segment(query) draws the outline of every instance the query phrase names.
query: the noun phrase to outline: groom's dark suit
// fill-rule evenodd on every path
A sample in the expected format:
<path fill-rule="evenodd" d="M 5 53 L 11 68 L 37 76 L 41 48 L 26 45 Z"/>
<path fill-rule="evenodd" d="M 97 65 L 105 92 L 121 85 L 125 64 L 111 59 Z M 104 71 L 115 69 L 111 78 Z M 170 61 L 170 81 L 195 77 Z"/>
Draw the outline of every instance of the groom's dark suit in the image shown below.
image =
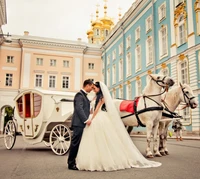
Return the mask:
<path fill-rule="evenodd" d="M 72 167 L 76 165 L 75 157 L 76 158 L 83 131 L 83 130 L 85 126 L 84 122 L 88 119 L 90 112 L 90 102 L 87 97 L 85 92 L 81 90 L 75 95 L 74 102 L 74 111 L 72 119 L 72 125 L 73 133 L 70 149 L 68 160 L 68 166 L 71 167 Z"/>

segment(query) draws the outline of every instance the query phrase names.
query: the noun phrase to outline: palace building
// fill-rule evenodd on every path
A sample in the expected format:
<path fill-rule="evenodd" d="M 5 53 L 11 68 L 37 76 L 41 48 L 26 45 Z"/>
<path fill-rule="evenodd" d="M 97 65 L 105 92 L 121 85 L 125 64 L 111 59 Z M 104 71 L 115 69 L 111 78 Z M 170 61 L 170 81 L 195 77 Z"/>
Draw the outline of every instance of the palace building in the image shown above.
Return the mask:
<path fill-rule="evenodd" d="M 177 85 L 180 83 L 186 83 L 191 86 L 200 105 L 200 0 L 136 0 L 122 18 L 114 27 L 102 43 L 103 74 L 104 80 L 108 86 L 114 98 L 134 99 L 135 96 L 139 96 L 146 85 L 148 78 L 148 74 L 155 73 L 159 73 L 170 76 L 174 79 Z M 185 118 L 182 121 L 188 131 L 200 132 L 200 107 L 199 106 L 195 109 L 186 108 L 185 110 L 176 111 Z M 146 130 L 139 127 L 134 130 Z"/>

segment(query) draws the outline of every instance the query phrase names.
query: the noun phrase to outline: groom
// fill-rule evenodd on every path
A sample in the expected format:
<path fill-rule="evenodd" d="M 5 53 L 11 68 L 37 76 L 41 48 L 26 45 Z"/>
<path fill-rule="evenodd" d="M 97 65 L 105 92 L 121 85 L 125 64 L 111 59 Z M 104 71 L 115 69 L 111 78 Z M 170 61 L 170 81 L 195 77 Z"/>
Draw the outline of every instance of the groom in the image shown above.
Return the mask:
<path fill-rule="evenodd" d="M 78 168 L 76 166 L 76 161 L 75 161 L 78 151 L 79 146 L 82 136 L 83 130 L 86 124 L 84 122 L 88 119 L 90 112 L 90 102 L 88 98 L 87 97 L 87 93 L 90 93 L 93 87 L 93 81 L 89 79 L 87 80 L 85 80 L 83 84 L 83 88 L 75 95 L 74 102 L 74 111 L 72 119 L 72 124 L 73 134 L 71 143 L 70 148 L 68 160 L 68 169 L 74 170 L 78 170 Z M 90 121 L 88 121 L 87 123 L 89 126 Z"/>

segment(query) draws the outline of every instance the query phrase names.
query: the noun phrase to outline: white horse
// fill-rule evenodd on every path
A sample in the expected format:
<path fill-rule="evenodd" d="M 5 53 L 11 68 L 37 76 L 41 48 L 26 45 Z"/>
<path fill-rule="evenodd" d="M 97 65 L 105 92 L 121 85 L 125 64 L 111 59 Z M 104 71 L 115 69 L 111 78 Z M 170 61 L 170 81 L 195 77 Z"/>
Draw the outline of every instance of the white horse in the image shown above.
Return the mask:
<path fill-rule="evenodd" d="M 161 104 L 161 100 L 162 88 L 167 88 L 173 85 L 174 83 L 173 79 L 169 77 L 163 76 L 164 75 L 150 74 L 150 79 L 148 83 L 143 91 L 143 95 L 139 98 L 137 109 L 137 113 L 132 114 L 128 112 L 124 111 L 119 111 L 120 115 L 122 118 L 123 123 L 127 126 L 138 126 L 138 124 L 143 125 L 141 124 L 146 125 L 147 137 L 147 143 L 146 156 L 149 157 L 153 157 L 150 147 L 151 137 L 151 133 L 153 136 L 154 143 L 153 148 L 155 156 L 162 156 L 159 151 L 158 149 L 157 140 L 157 134 L 159 122 L 160 118 L 161 120 L 162 110 L 163 108 Z M 117 108 L 118 109 L 120 110 L 120 105 L 123 100 L 121 100 L 115 99 L 114 101 Z"/>
<path fill-rule="evenodd" d="M 166 114 L 172 114 L 170 118 L 166 117 L 163 115 L 161 120 L 159 123 L 159 128 L 160 146 L 159 144 L 160 153 L 163 155 L 168 155 L 169 153 L 166 145 L 168 126 L 169 128 L 170 122 L 171 122 L 174 115 L 175 115 L 176 118 L 177 113 L 173 113 L 180 104 L 183 103 L 184 107 L 189 107 L 193 109 L 197 107 L 198 106 L 197 103 L 198 103 L 194 96 L 193 92 L 190 86 L 186 84 L 180 84 L 180 85 L 172 89 L 167 93 L 162 96 L 164 105 L 166 105 L 166 107 L 170 112 Z"/>

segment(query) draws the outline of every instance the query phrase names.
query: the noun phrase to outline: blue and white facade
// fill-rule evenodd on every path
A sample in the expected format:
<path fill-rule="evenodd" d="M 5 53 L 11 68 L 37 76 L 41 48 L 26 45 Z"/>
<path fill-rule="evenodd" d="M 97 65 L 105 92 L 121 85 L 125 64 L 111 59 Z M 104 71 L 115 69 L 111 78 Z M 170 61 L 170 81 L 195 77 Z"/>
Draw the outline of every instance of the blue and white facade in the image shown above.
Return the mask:
<path fill-rule="evenodd" d="M 111 32 L 102 45 L 103 74 L 105 83 L 107 84 L 114 98 L 134 99 L 134 97 L 141 94 L 145 86 L 148 79 L 148 74 L 155 73 L 161 73 L 171 76 L 175 81 L 177 86 L 179 82 L 189 84 L 194 91 L 195 95 L 198 99 L 198 103 L 200 104 L 200 0 L 136 0 Z M 183 123 L 189 131 L 200 132 L 200 108 L 198 104 L 198 108 L 192 110 L 186 109 L 180 112 L 184 117 Z"/>

